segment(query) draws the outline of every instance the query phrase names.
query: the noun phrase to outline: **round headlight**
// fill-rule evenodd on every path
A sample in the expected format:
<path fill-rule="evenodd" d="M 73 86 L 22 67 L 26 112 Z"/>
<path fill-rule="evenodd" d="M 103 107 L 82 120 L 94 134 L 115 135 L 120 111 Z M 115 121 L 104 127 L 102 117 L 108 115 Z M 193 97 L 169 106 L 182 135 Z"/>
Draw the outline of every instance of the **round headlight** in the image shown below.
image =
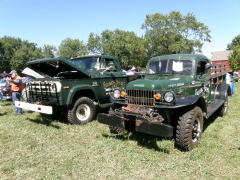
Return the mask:
<path fill-rule="evenodd" d="M 120 90 L 114 90 L 113 94 L 115 98 L 119 98 L 120 96 Z"/>
<path fill-rule="evenodd" d="M 51 84 L 50 88 L 52 92 L 56 92 L 57 88 L 55 83 L 54 83 L 52 84 Z"/>
<path fill-rule="evenodd" d="M 168 102 L 172 102 L 174 99 L 174 94 L 172 92 L 168 92 L 164 94 L 164 100 Z"/>

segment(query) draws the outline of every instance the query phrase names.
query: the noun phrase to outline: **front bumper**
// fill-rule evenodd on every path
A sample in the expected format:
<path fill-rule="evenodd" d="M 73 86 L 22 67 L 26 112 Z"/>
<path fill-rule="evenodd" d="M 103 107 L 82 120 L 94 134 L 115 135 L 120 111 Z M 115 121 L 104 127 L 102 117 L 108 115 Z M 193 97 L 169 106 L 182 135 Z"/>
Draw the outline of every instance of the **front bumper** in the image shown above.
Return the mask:
<path fill-rule="evenodd" d="M 19 101 L 15 101 L 15 106 L 21 108 L 26 109 L 28 110 L 37 112 L 47 114 L 53 114 L 53 110 L 52 106 L 41 105 L 37 104 L 29 103 Z"/>
<path fill-rule="evenodd" d="M 135 129 L 136 131 L 148 134 L 164 137 L 173 137 L 173 133 L 174 129 L 172 126 L 162 123 L 157 122 L 153 122 L 149 121 L 142 117 L 138 116 L 136 116 L 135 125 Z M 125 130 L 125 121 L 123 118 L 110 114 L 99 113 L 98 116 L 98 122 L 111 126 L 116 126 L 120 128 L 124 128 Z"/>

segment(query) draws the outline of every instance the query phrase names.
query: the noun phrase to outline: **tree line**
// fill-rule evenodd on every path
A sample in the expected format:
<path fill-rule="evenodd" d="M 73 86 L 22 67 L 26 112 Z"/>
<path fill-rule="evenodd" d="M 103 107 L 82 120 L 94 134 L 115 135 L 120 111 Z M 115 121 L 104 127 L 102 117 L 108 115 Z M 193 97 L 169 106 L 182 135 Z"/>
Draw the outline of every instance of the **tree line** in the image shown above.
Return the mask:
<path fill-rule="evenodd" d="M 231 50 L 232 52 L 230 53 L 229 62 L 229 63 L 231 67 L 232 71 L 236 71 L 240 70 L 240 33 L 239 35 L 233 38 L 231 43 L 227 45 L 227 50 Z"/>
<path fill-rule="evenodd" d="M 165 15 L 160 13 L 146 15 L 146 19 L 140 28 L 145 30 L 145 34 L 140 37 L 131 31 L 126 31 L 118 29 L 114 30 L 105 30 L 98 34 L 93 33 L 95 32 L 90 32 L 87 43 L 79 39 L 75 39 L 67 38 L 62 41 L 58 47 L 51 45 L 45 45 L 42 47 L 38 47 L 36 43 L 31 42 L 18 38 L 7 36 L 0 38 L 0 72 L 4 71 L 8 72 L 12 69 L 19 71 L 24 69 L 27 61 L 38 59 L 58 57 L 59 56 L 69 60 L 73 57 L 89 54 L 101 54 L 114 56 L 118 58 L 122 66 L 126 69 L 129 65 L 133 65 L 136 67 L 145 67 L 150 57 L 168 54 L 187 53 L 191 53 L 200 52 L 204 42 L 211 42 L 210 30 L 203 23 L 199 22 L 193 13 L 188 13 L 187 15 L 183 15 L 178 11 L 171 11 L 170 13 Z"/>

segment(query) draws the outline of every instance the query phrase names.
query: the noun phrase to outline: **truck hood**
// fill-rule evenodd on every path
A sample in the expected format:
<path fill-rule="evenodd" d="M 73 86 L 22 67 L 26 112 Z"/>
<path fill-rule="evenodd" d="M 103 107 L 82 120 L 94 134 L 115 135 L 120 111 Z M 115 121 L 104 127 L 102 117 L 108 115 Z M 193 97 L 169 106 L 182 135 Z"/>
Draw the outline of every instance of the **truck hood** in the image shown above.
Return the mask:
<path fill-rule="evenodd" d="M 188 82 L 186 79 L 182 78 L 170 77 L 170 78 L 159 80 L 145 79 L 141 79 L 133 81 L 127 84 L 127 89 L 150 90 L 168 90 L 177 87 L 183 86 L 189 83 Z"/>
<path fill-rule="evenodd" d="M 27 62 L 27 66 L 36 71 L 41 72 L 51 77 L 57 76 L 59 73 L 66 72 L 75 72 L 80 74 L 84 77 L 91 77 L 91 75 L 88 71 L 84 70 L 73 64 L 69 61 L 63 58 L 59 57 L 55 58 L 40 59 Z"/>

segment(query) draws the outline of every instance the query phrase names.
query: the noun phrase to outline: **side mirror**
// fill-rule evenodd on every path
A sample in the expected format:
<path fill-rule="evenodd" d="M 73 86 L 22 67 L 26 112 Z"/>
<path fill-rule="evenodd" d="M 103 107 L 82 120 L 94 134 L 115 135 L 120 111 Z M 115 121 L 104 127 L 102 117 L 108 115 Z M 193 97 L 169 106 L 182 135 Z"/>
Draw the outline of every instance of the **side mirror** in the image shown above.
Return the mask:
<path fill-rule="evenodd" d="M 206 69 L 210 69 L 211 68 L 211 64 L 209 63 L 208 62 L 205 66 Z"/>

